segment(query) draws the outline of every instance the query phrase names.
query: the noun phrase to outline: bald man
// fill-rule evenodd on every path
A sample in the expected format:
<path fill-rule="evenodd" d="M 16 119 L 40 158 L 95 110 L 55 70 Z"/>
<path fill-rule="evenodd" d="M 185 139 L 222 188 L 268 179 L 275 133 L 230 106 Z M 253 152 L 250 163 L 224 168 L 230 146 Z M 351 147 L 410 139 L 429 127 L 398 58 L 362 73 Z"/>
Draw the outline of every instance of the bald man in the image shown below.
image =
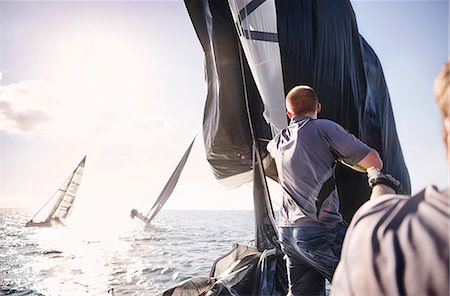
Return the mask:
<path fill-rule="evenodd" d="M 291 121 L 288 127 L 283 130 L 270 141 L 267 148 L 277 165 L 279 181 L 283 191 L 283 201 L 280 211 L 279 234 L 282 249 L 285 254 L 288 273 L 289 295 L 325 295 L 325 279 L 331 280 L 339 259 L 342 242 L 346 230 L 339 209 L 339 198 L 334 179 L 334 169 L 336 161 L 340 161 L 358 171 L 365 172 L 365 168 L 374 167 L 381 171 L 383 165 L 378 153 L 360 141 L 335 122 L 323 119 L 317 119 L 317 115 L 320 111 L 321 107 L 315 92 L 310 86 L 301 85 L 292 89 L 286 97 L 286 104 L 287 114 Z"/>

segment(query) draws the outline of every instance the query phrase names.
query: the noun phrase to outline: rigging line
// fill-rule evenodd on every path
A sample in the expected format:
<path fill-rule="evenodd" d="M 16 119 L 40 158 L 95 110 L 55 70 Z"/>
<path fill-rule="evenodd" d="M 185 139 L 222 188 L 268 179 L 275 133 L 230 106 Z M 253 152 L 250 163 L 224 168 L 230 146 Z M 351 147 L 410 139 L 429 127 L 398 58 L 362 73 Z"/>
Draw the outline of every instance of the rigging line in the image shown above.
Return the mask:
<path fill-rule="evenodd" d="M 71 177 L 70 175 L 69 177 L 67 177 L 65 181 L 62 184 L 56 191 L 39 210 L 31 219 L 30 221 L 32 221 L 46 206 L 52 199 L 53 201 L 53 199 L 59 191 L 65 192 L 62 190 L 61 189 L 62 185 L 66 183 Z"/>
<path fill-rule="evenodd" d="M 242 49 L 242 45 L 240 40 L 238 40 L 238 45 L 239 57 L 241 72 L 243 86 L 244 98 L 246 106 L 246 111 L 251 134 L 253 143 L 254 144 L 256 143 L 256 139 L 253 125 L 251 121 L 251 117 L 249 103 L 247 90 L 246 85 L 246 81 L 244 67 Z M 240 14 L 243 14 L 245 11 L 245 16 L 248 16 L 247 11 L 247 7 L 244 7 Z M 239 32 L 238 23 L 235 23 L 237 32 Z"/>
<path fill-rule="evenodd" d="M 60 204 L 64 198 L 71 184 L 74 179 L 77 172 L 81 166 L 80 163 L 73 172 L 69 178 L 70 178 L 70 180 L 68 184 L 66 186 L 64 192 L 64 194 L 59 197 L 57 201 L 57 202 L 52 210 L 46 220 L 50 219 L 57 210 Z"/>
<path fill-rule="evenodd" d="M 271 198 L 271 202 L 276 205 L 276 206 L 281 207 L 281 204 L 272 199 Z M 247 184 L 243 184 L 246 186 L 251 188 L 251 186 L 248 182 Z"/>
<path fill-rule="evenodd" d="M 49 220 L 57 210 L 60 204 L 64 198 L 69 188 L 72 184 L 72 183 L 75 179 L 76 175 L 80 176 L 80 183 L 82 175 L 84 171 L 86 155 L 82 160 L 77 166 L 72 173 L 66 180 L 63 184 L 65 184 L 69 179 L 69 182 L 65 185 L 64 190 L 61 190 L 65 193 L 57 199 L 57 202 L 53 208 L 52 209 L 50 213 L 45 220 Z M 60 190 L 62 186 L 62 184 L 59 189 L 57 190 Z M 52 196 L 51 200 L 54 197 Z"/>
<path fill-rule="evenodd" d="M 246 84 L 246 79 L 245 75 L 242 49 L 242 44 L 240 39 L 238 43 L 239 59 L 240 63 L 241 73 L 243 84 L 244 97 L 246 105 L 246 111 L 248 119 L 248 122 L 252 138 L 254 153 L 256 156 L 257 160 L 260 164 L 261 168 L 260 172 L 262 179 L 264 183 L 264 187 L 263 189 L 265 193 L 265 197 L 268 197 L 268 200 L 266 200 L 266 210 L 270 212 L 268 216 L 271 223 L 274 228 L 276 224 L 275 222 L 272 201 L 269 195 L 269 192 L 263 164 L 261 154 L 259 148 L 258 142 L 256 138 L 253 124 L 251 118 L 249 102 Z M 238 33 L 240 28 L 236 28 Z M 255 168 L 253 166 L 253 171 Z"/>

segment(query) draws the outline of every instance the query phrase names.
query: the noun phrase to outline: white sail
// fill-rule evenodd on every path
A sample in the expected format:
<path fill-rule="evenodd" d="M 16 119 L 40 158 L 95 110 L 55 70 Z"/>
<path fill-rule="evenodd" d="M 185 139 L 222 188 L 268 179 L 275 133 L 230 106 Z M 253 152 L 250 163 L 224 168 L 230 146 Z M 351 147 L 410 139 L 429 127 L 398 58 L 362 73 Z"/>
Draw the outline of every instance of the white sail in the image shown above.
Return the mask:
<path fill-rule="evenodd" d="M 76 195 L 79 186 L 81 181 L 84 170 L 86 157 L 85 156 L 75 169 L 55 193 L 25 226 L 51 226 L 51 221 L 61 222 L 61 219 L 67 218 L 71 211 Z"/>
<path fill-rule="evenodd" d="M 186 163 L 190 153 L 196 137 L 194 138 L 182 157 L 174 171 L 157 199 L 147 214 L 146 216 L 134 209 L 131 210 L 131 218 L 137 217 L 138 218 L 147 224 L 149 224 L 152 220 L 159 212 L 162 208 L 171 195 L 176 186 L 177 183 Z"/>
<path fill-rule="evenodd" d="M 238 35 L 243 49 L 265 107 L 263 115 L 266 120 L 271 126 L 274 135 L 287 126 L 287 119 L 284 104 L 285 93 L 283 84 L 280 51 L 278 39 L 275 2 L 272 0 L 261 1 L 243 0 L 228 0 Z"/>

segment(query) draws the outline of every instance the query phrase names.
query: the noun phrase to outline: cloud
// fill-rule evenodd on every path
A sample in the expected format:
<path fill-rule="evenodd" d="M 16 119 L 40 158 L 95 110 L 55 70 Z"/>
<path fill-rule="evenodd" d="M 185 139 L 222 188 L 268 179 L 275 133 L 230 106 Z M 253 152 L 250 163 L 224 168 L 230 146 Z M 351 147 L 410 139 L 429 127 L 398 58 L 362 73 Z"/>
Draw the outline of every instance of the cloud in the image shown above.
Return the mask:
<path fill-rule="evenodd" d="M 52 110 L 51 106 L 54 99 L 49 95 L 44 82 L 40 81 L 25 81 L 18 83 L 4 86 L 0 86 L 0 107 L 1 129 L 7 132 L 14 133 L 32 133 L 36 131 L 38 127 L 51 121 L 52 115 L 48 112 Z"/>
<path fill-rule="evenodd" d="M 24 132 L 28 132 L 32 131 L 35 127 L 41 123 L 48 121 L 52 118 L 44 112 L 39 110 L 31 110 L 18 112 L 14 111 L 12 107 L 10 102 L 6 102 L 0 101 L 1 107 L 1 114 L 6 122 L 10 122 L 18 130 Z"/>
<path fill-rule="evenodd" d="M 126 93 L 128 89 L 121 89 L 117 93 L 118 87 L 113 84 L 109 85 L 105 83 L 93 89 L 86 83 L 76 83 L 77 78 L 67 83 L 59 83 L 36 80 L 22 81 L 18 83 L 0 86 L 0 109 L 1 129 L 11 134 L 26 133 L 51 138 L 97 139 L 101 138 L 111 144 L 114 142 L 129 143 L 135 142 L 149 135 L 160 135 L 174 130 L 172 121 L 166 116 L 154 111 L 154 102 L 148 100 L 149 93 Z"/>

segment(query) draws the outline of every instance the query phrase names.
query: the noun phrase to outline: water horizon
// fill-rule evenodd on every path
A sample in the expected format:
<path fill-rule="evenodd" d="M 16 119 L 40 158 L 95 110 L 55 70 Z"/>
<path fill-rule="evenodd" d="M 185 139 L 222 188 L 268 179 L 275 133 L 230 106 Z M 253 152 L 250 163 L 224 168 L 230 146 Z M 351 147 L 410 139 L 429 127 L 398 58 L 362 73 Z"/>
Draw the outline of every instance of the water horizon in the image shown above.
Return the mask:
<path fill-rule="evenodd" d="M 140 220 L 120 219 L 114 225 L 103 220 L 96 223 L 72 223 L 69 218 L 65 227 L 40 228 L 24 228 L 25 223 L 31 218 L 28 210 L 13 208 L 0 208 L 0 239 L 4 242 L 1 247 L 0 262 L 0 295 L 110 295 L 107 290 L 114 289 L 115 295 L 154 295 L 180 282 L 192 277 L 208 275 L 214 260 L 228 252 L 235 243 L 245 243 L 254 239 L 254 212 L 250 210 L 178 210 L 164 209 L 150 225 L 146 226 Z"/>

